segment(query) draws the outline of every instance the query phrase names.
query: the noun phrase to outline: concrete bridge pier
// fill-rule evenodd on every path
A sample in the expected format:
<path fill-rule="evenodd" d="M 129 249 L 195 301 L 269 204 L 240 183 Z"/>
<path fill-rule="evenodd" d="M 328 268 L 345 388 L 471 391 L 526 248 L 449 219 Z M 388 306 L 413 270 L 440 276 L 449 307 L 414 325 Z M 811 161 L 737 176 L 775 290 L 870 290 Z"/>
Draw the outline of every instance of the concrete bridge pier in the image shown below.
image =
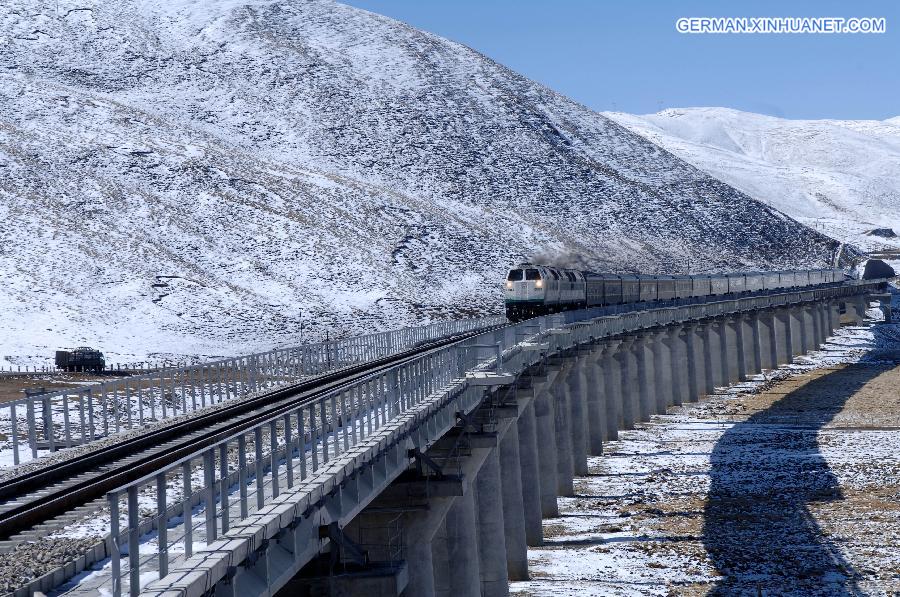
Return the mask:
<path fill-rule="evenodd" d="M 830 301 L 823 301 L 818 303 L 818 306 L 820 310 L 821 326 L 823 333 L 823 338 L 822 342 L 824 343 L 831 334 L 834 328 L 831 327 L 830 306 Z"/>
<path fill-rule="evenodd" d="M 715 323 L 718 334 L 718 363 L 716 387 L 723 387 L 730 384 L 729 375 L 730 360 L 728 351 L 733 350 L 733 344 L 729 347 L 729 338 L 727 316 L 715 318 Z"/>
<path fill-rule="evenodd" d="M 686 338 L 683 325 L 674 325 L 666 328 L 662 340 L 668 353 L 667 364 L 671 387 L 671 400 L 669 405 L 678 406 L 690 400 L 688 397 L 689 391 L 686 372 L 688 361 Z"/>
<path fill-rule="evenodd" d="M 567 376 L 564 389 L 569 406 L 569 420 L 573 466 L 574 476 L 585 476 L 588 472 L 587 459 L 589 426 L 587 400 L 586 371 L 590 358 L 590 351 L 588 347 L 576 348 L 576 356 L 573 357 L 574 365 Z"/>
<path fill-rule="evenodd" d="M 770 310 L 765 310 L 759 314 L 758 320 L 758 328 L 760 339 L 761 370 L 772 370 L 778 367 L 778 342 L 775 317 L 774 313 Z"/>
<path fill-rule="evenodd" d="M 820 340 L 819 341 L 820 345 L 824 345 L 827 341 L 833 330 L 830 326 L 829 309 L 829 304 L 822 302 L 816 303 L 816 311 L 818 316 L 820 336 Z"/>
<path fill-rule="evenodd" d="M 816 344 L 813 332 L 812 321 L 812 314 L 807 304 L 802 304 L 797 306 L 798 319 L 800 323 L 801 337 L 801 355 L 806 353 L 815 349 Z"/>
<path fill-rule="evenodd" d="M 774 320 L 776 331 L 776 343 L 777 355 L 776 366 L 790 362 L 793 356 L 792 349 L 792 331 L 790 321 L 790 315 L 787 308 L 783 307 L 775 308 Z"/>
<path fill-rule="evenodd" d="M 446 561 L 434 561 L 431 570 L 423 570 L 423 575 L 431 574 L 433 578 L 437 570 L 435 597 L 478 596 L 481 592 L 481 576 L 478 546 L 478 539 L 475 494 L 471 489 L 453 503 L 445 518 L 444 537 L 437 536 L 438 553 L 441 557 L 446 553 Z M 411 597 L 418 594 L 410 591 L 414 587 L 411 585 L 405 593 Z M 442 571 L 446 571 L 446 587 L 443 582 Z M 441 550 L 441 541 L 447 546 Z M 412 572 L 412 562 L 410 566 Z"/>
<path fill-rule="evenodd" d="M 655 404 L 654 414 L 664 414 L 674 402 L 674 395 L 671 372 L 671 353 L 665 339 L 668 335 L 667 328 L 659 328 L 650 335 L 651 348 L 655 365 L 651 377 L 653 383 L 651 394 L 654 399 L 651 404 Z"/>
<path fill-rule="evenodd" d="M 603 392 L 606 397 L 606 441 L 619 439 L 619 429 L 624 425 L 624 407 L 622 393 L 622 369 L 616 357 L 619 348 L 622 344 L 621 338 L 613 338 L 605 340 L 601 343 L 603 348 L 602 360 L 600 361 L 603 379 Z"/>
<path fill-rule="evenodd" d="M 601 359 L 598 361 L 600 368 L 604 390 L 607 426 L 604 440 L 618 440 L 618 429 L 624 427 L 623 394 L 621 380 L 621 367 L 615 356 L 621 344 L 621 339 L 614 338 L 601 341 Z"/>
<path fill-rule="evenodd" d="M 523 514 L 523 519 L 526 542 L 528 546 L 539 546 L 543 544 L 542 526 L 543 510 L 543 505 L 540 476 L 541 468 L 537 436 L 537 431 L 534 401 L 526 406 L 516 422 L 518 445 L 517 457 L 520 467 L 520 484 L 522 492 Z M 509 457 L 507 452 L 501 451 L 501 465 L 505 468 L 512 463 L 503 459 L 505 454 Z M 554 495 L 553 502 L 555 507 L 556 499 Z"/>
<path fill-rule="evenodd" d="M 721 319 L 722 345 L 723 384 L 725 386 L 735 383 L 741 379 L 739 363 L 742 357 L 740 352 L 742 347 L 739 341 L 738 332 L 739 334 L 739 316 L 727 316 Z"/>
<path fill-rule="evenodd" d="M 432 595 L 444 597 L 449 597 L 452 593 L 450 574 L 451 570 L 450 557 L 448 551 L 447 521 L 445 516 L 434 535 L 429 553 L 432 560 L 431 568 L 433 591 Z M 410 585 L 402 592 L 402 597 L 411 597 L 419 592 L 423 591 L 423 587 Z M 419 594 L 429 595 L 429 593 L 422 592 Z M 428 572 L 427 567 L 421 572 Z"/>
<path fill-rule="evenodd" d="M 703 373 L 703 354 L 701 332 L 699 331 L 700 325 L 695 321 L 690 321 L 684 324 L 685 339 L 687 359 L 686 360 L 687 365 L 686 372 L 688 389 L 687 400 L 691 402 L 697 401 L 704 392 L 705 388 L 705 376 Z"/>
<path fill-rule="evenodd" d="M 709 324 L 707 320 L 702 320 L 697 323 L 696 328 L 696 341 L 698 353 L 697 364 L 697 376 L 699 392 L 698 398 L 705 396 L 712 395 L 715 386 L 712 371 L 713 367 L 711 361 L 712 357 L 710 347 L 710 337 Z"/>
<path fill-rule="evenodd" d="M 711 319 L 704 322 L 703 328 L 704 336 L 703 340 L 705 373 L 706 375 L 706 388 L 705 395 L 711 395 L 715 393 L 715 388 L 721 385 L 722 379 L 722 371 L 720 335 L 719 323 L 715 320 Z"/>
<path fill-rule="evenodd" d="M 830 331 L 826 329 L 825 312 L 824 305 L 820 302 L 812 304 L 812 312 L 814 320 L 814 328 L 816 340 L 816 347 L 819 348 L 823 345 Z"/>
<path fill-rule="evenodd" d="M 793 361 L 793 357 L 804 353 L 803 344 L 803 333 L 802 310 L 797 306 L 792 306 L 787 308 L 788 318 L 791 334 L 790 355 L 787 362 L 789 363 Z"/>
<path fill-rule="evenodd" d="M 639 422 L 647 421 L 656 409 L 653 400 L 653 353 L 650 344 L 651 340 L 646 330 L 636 335 L 636 339 L 633 345 L 633 349 L 637 370 L 638 409 L 637 413 Z"/>
<path fill-rule="evenodd" d="M 734 324 L 737 350 L 736 355 L 737 381 L 743 381 L 747 379 L 748 375 L 747 360 L 747 343 L 745 337 L 745 314 L 740 314 L 734 320 Z"/>
<path fill-rule="evenodd" d="M 836 300 L 831 300 L 828 305 L 829 323 L 829 328 L 833 330 L 838 329 L 841 325 L 840 302 Z"/>
<path fill-rule="evenodd" d="M 742 335 L 744 350 L 744 373 L 747 378 L 762 372 L 762 340 L 760 332 L 759 311 L 753 311 L 746 314 L 742 321 Z"/>
<path fill-rule="evenodd" d="M 488 597 L 505 597 L 509 594 L 505 522 L 503 508 L 503 494 L 501 482 L 499 449 L 493 449 L 489 453 L 475 479 L 476 515 L 479 567 L 481 587 L 478 594 Z"/>
<path fill-rule="evenodd" d="M 821 339 L 822 332 L 819 311 L 820 304 L 815 303 L 811 303 L 807 305 L 808 319 L 808 329 L 807 331 L 811 339 L 812 350 L 818 350 L 822 342 Z"/>
<path fill-rule="evenodd" d="M 629 430 L 634 428 L 636 420 L 640 417 L 640 397 L 638 380 L 637 359 L 634 346 L 637 342 L 636 335 L 627 335 L 622 337 L 621 347 L 616 356 L 620 366 L 621 392 L 623 403 L 623 430 Z"/>
<path fill-rule="evenodd" d="M 828 322 L 828 326 L 832 331 L 839 329 L 841 325 L 840 304 L 837 300 L 832 300 L 827 304 Z"/>
<path fill-rule="evenodd" d="M 587 453 L 594 456 L 602 454 L 603 448 L 603 443 L 607 438 L 608 431 L 606 402 L 608 401 L 603 376 L 602 362 L 603 348 L 602 342 L 591 346 L 592 350 L 585 361 L 583 378 L 585 390 Z"/>
<path fill-rule="evenodd" d="M 817 348 L 818 344 L 816 341 L 813 323 L 813 318 L 811 305 L 805 304 L 798 307 L 801 316 L 802 326 L 802 355 Z"/>
<path fill-rule="evenodd" d="M 522 483 L 522 468 L 520 460 L 520 443 L 517 423 L 513 423 L 507 429 L 500 442 L 499 453 L 502 496 L 502 507 L 506 556 L 506 572 L 510 581 L 528 580 L 528 572 L 527 553 L 528 539 L 526 531 L 525 490 Z M 533 486 L 537 480 L 531 477 L 528 484 Z M 537 512 L 539 515 L 539 494 L 537 494 L 537 507 Z"/>
<path fill-rule="evenodd" d="M 558 516 L 557 496 L 557 458 L 554 404 L 550 392 L 545 389 L 535 395 L 534 408 L 539 461 L 539 475 L 537 479 L 540 489 L 542 518 L 553 518 Z"/>
<path fill-rule="evenodd" d="M 571 426 L 571 409 L 564 381 L 573 364 L 571 358 L 556 365 L 561 369 L 557 380 L 563 382 L 554 384 L 549 391 L 550 398 L 553 402 L 553 415 L 554 435 L 556 442 L 556 453 L 557 479 L 556 495 L 563 496 L 570 496 L 574 494 L 573 480 L 574 474 L 573 448 Z"/>

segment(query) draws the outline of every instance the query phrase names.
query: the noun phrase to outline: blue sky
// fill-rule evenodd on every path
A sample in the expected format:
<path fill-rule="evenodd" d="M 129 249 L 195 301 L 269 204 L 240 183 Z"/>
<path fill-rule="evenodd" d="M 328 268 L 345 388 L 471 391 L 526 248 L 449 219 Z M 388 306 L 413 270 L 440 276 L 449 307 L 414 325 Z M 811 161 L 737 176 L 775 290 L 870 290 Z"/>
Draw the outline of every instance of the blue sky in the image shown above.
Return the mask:
<path fill-rule="evenodd" d="M 616 110 L 637 113 L 655 112 L 666 107 L 721 106 L 791 118 L 882 119 L 900 115 L 900 3 L 893 0 L 839 2 L 829 0 L 740 2 L 633 0 L 343 0 L 349 4 L 386 15 L 470 46 L 519 72 L 597 110 Z M 888 30 L 885 34 L 781 35 L 688 35 L 675 32 L 675 22 L 679 17 L 738 16 L 886 17 Z"/>

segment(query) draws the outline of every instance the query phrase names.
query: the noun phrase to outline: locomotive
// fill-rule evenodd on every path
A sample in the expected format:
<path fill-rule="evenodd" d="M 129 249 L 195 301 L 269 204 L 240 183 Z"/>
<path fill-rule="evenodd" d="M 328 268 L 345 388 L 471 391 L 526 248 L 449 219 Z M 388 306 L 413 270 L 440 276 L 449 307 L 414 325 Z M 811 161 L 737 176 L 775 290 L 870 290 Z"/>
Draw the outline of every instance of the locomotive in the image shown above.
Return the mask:
<path fill-rule="evenodd" d="M 523 263 L 509 270 L 504 286 L 506 313 L 508 319 L 514 322 L 540 315 L 581 308 L 715 296 L 738 295 L 766 290 L 799 288 L 843 281 L 845 277 L 841 269 L 798 270 L 682 276 L 612 274 L 587 272 L 527 263 Z"/>

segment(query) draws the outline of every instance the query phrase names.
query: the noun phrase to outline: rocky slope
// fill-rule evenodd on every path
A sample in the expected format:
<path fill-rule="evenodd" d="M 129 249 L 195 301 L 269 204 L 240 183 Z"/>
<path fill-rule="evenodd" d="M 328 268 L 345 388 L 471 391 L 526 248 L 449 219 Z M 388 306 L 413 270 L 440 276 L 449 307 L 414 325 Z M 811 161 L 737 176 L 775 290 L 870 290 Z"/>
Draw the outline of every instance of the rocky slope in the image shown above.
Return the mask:
<path fill-rule="evenodd" d="M 524 78 L 468 48 L 377 15 L 329 1 L 218 0 L 58 0 L 6 0 L 0 7 L 0 300 L 0 361 L 41 363 L 56 347 L 92 343 L 123 360 L 163 354 L 206 355 L 243 352 L 298 341 L 302 319 L 308 337 L 399 325 L 438 317 L 499 310 L 499 277 L 509 263 L 541 252 L 601 269 L 669 271 L 824 265 L 832 259 L 835 243 L 693 167 L 606 118 Z"/>
<path fill-rule="evenodd" d="M 790 120 L 722 108 L 668 109 L 657 114 L 640 116 L 611 112 L 606 115 L 704 171 L 788 215 L 837 239 L 873 250 L 885 247 L 900 248 L 900 238 L 891 236 L 889 230 L 900 236 L 900 117 L 881 121 L 826 120 Z"/>

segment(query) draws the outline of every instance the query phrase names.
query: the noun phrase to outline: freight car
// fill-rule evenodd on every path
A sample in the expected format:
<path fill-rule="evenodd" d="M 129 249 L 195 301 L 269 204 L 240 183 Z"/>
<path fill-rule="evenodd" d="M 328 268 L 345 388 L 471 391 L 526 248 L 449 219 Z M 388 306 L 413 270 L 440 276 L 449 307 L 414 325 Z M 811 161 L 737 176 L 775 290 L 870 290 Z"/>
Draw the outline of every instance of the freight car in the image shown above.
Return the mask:
<path fill-rule="evenodd" d="M 810 270 L 795 270 L 776 272 L 757 272 L 686 276 L 652 276 L 585 272 L 527 263 L 523 263 L 509 270 L 504 286 L 507 319 L 518 321 L 539 315 L 581 308 L 644 302 L 665 301 L 713 296 L 738 296 L 759 291 L 806 287 L 843 281 L 845 276 L 840 269 Z"/>

